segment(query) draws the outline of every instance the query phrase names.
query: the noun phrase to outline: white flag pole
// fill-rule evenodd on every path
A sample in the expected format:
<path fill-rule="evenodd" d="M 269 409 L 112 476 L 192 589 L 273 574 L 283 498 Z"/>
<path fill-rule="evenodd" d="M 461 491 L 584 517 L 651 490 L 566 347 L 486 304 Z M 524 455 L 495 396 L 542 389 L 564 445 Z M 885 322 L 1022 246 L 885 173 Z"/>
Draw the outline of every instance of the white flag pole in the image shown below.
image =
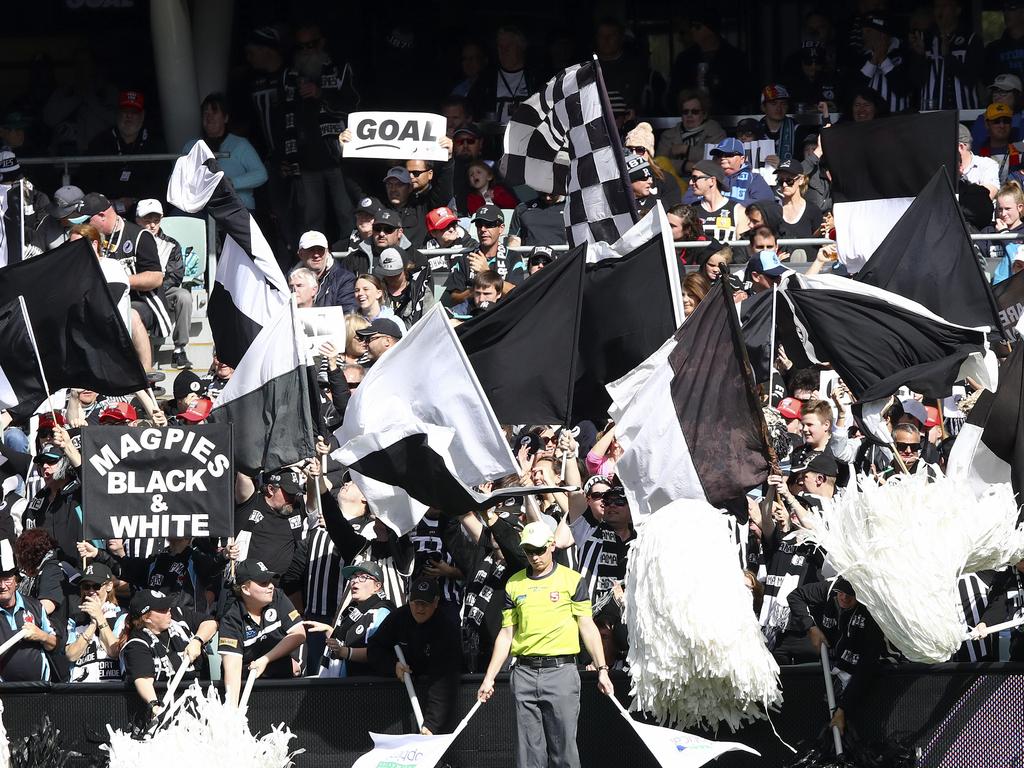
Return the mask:
<path fill-rule="evenodd" d="M 775 346 L 776 340 L 776 314 L 777 308 L 776 297 L 777 286 L 773 281 L 772 288 L 772 295 L 771 299 L 772 303 L 770 336 L 769 363 L 769 371 L 768 404 L 770 407 L 774 380 L 775 366 L 774 362 L 776 354 Z"/>
<path fill-rule="evenodd" d="M 823 641 L 820 646 L 820 652 L 830 718 L 835 714 L 836 708 L 836 704 L 827 647 Z M 838 727 L 834 725 L 831 727 L 834 744 L 837 756 L 843 754 L 842 736 Z"/>
<path fill-rule="evenodd" d="M 25 630 L 24 627 L 1 645 L 0 646 L 0 657 L 4 654 L 25 637 Z"/>
<path fill-rule="evenodd" d="M 31 342 L 44 388 L 46 392 L 46 402 L 53 418 L 54 424 L 58 424 L 57 418 L 51 398 L 51 391 L 45 375 L 37 342 L 24 298 L 21 294 L 18 298 Z"/>
<path fill-rule="evenodd" d="M 411 678 L 410 674 L 407 673 L 403 675 L 403 679 L 419 729 L 422 730 L 424 723 L 422 712 L 418 700 Z M 398 661 L 404 665 L 407 665 L 405 657 L 400 645 L 396 644 L 394 647 Z"/>
<path fill-rule="evenodd" d="M 243 692 L 238 705 L 239 710 L 245 710 L 253 689 L 255 683 L 259 676 L 250 670 Z"/>
<path fill-rule="evenodd" d="M 179 686 L 185 674 L 190 668 L 192 663 L 186 654 L 182 654 L 182 660 L 175 674 L 169 683 L 166 689 L 162 704 L 166 711 L 174 697 L 174 694 Z"/>
<path fill-rule="evenodd" d="M 989 635 L 997 633 L 1003 630 L 1015 628 L 1024 624 L 1024 616 L 1018 618 L 990 626 L 986 626 L 983 630 L 979 632 L 977 627 L 970 629 L 967 634 L 967 639 L 978 639 L 983 638 Z"/>
<path fill-rule="evenodd" d="M 26 251 L 25 222 L 25 203 L 24 199 L 25 185 L 25 180 L 23 177 L 19 182 L 20 233 L 19 234 L 21 242 L 21 259 L 24 260 Z"/>

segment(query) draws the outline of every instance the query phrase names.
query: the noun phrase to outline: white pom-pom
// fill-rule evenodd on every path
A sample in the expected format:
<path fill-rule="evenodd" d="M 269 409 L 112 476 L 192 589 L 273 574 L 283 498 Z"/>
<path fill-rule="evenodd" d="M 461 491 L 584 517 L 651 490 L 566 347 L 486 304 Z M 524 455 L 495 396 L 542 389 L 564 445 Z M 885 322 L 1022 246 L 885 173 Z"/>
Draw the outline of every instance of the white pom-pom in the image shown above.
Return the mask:
<path fill-rule="evenodd" d="M 179 768 L 183 766 L 243 766 L 247 768 L 286 768 L 293 765 L 292 757 L 303 750 L 289 751 L 288 744 L 295 737 L 286 726 L 277 726 L 268 734 L 257 738 L 251 734 L 244 711 L 222 702 L 212 685 L 205 696 L 195 682 L 183 695 L 190 699 L 178 712 L 169 726 L 157 732 L 151 739 L 140 741 L 132 738 L 131 734 L 107 727 L 112 741 L 105 748 L 109 754 L 109 768 Z"/>
<path fill-rule="evenodd" d="M 629 553 L 625 615 L 630 637 L 629 661 L 635 699 L 632 708 L 648 711 L 662 722 L 676 723 L 681 728 L 703 725 L 716 729 L 723 721 L 734 731 L 745 722 L 767 717 L 764 708 L 781 703 L 778 665 L 767 650 L 752 605 L 751 591 L 745 585 L 736 550 L 735 520 L 700 500 L 677 500 L 646 518 Z"/>
<path fill-rule="evenodd" d="M 866 606 L 887 637 L 909 660 L 924 663 L 945 663 L 959 648 L 965 636 L 963 612 L 956 585 L 961 574 L 1002 567 L 1021 558 L 1024 547 L 1024 530 L 1016 528 L 1017 510 L 1009 485 L 991 486 L 981 498 L 975 498 L 967 483 L 959 483 L 940 476 L 932 481 L 923 474 L 895 476 L 881 487 L 870 479 L 860 478 L 860 490 L 853 489 L 838 500 L 832 512 L 818 517 L 807 538 L 823 547 L 831 564 L 855 587 L 858 600 Z"/>

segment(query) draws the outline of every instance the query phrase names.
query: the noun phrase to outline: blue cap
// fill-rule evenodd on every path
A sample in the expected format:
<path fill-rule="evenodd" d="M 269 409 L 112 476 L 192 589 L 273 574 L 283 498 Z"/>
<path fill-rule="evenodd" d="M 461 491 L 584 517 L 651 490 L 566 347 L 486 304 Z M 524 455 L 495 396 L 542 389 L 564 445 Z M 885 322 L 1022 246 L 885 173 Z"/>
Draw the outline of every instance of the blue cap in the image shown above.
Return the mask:
<path fill-rule="evenodd" d="M 776 250 L 765 250 L 757 253 L 748 261 L 745 273 L 745 279 L 748 281 L 753 273 L 759 273 L 774 277 L 779 277 L 785 274 L 790 270 L 781 264 Z"/>
<path fill-rule="evenodd" d="M 745 155 L 745 149 L 743 143 L 736 138 L 729 137 L 722 140 L 716 147 L 711 150 L 712 155 L 720 154 L 725 155 Z"/>

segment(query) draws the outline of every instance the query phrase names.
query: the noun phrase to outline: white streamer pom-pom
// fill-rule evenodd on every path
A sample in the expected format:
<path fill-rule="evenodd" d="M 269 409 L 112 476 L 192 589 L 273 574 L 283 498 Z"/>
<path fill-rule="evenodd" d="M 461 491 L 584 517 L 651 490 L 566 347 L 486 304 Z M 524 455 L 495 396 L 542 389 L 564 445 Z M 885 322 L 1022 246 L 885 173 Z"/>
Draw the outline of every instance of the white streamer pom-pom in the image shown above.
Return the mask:
<path fill-rule="evenodd" d="M 212 685 L 204 696 L 196 683 L 182 695 L 190 699 L 178 712 L 171 724 L 146 741 L 134 740 L 130 734 L 107 727 L 112 741 L 105 748 L 109 754 L 109 768 L 179 768 L 183 766 L 205 766 L 257 768 L 286 768 L 293 765 L 292 757 L 302 751 L 289 752 L 288 744 L 294 737 L 287 727 L 279 726 L 264 736 L 256 737 L 250 732 L 245 713 L 232 705 L 221 702 Z"/>
<path fill-rule="evenodd" d="M 634 698 L 633 709 L 648 711 L 662 722 L 674 723 L 683 728 L 702 725 L 715 729 L 724 721 L 734 731 L 744 723 L 768 716 L 764 708 L 782 703 L 778 665 L 767 650 L 752 605 L 752 594 L 745 584 L 737 554 L 735 520 L 700 500 L 677 500 L 646 518 L 629 553 L 625 613 L 630 639 L 628 658 Z"/>
<path fill-rule="evenodd" d="M 837 571 L 847 578 L 888 639 L 913 662 L 944 663 L 957 651 L 966 636 L 963 612 L 957 589 L 957 580 L 963 574 L 1002 567 L 1024 556 L 1024 529 L 1016 528 L 1017 508 L 1009 485 L 994 485 L 977 499 L 967 483 L 959 483 L 941 476 L 931 480 L 923 473 L 896 476 L 880 486 L 870 479 L 858 478 L 861 490 L 851 489 L 826 516 L 818 515 L 806 538 L 820 545 Z"/>

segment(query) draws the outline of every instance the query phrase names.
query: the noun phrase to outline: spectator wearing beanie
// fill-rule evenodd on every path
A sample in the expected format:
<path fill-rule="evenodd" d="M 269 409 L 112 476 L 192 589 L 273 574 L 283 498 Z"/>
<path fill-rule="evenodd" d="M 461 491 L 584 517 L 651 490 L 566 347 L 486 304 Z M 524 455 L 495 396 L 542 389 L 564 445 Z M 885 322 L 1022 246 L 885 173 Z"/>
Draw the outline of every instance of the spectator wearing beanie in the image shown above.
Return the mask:
<path fill-rule="evenodd" d="M 640 122 L 630 131 L 626 135 L 624 144 L 627 150 L 643 158 L 648 162 L 653 178 L 653 193 L 661 200 L 666 209 L 682 202 L 681 188 L 678 181 L 670 176 L 671 168 L 669 174 L 654 161 L 655 146 L 653 129 L 648 122 Z"/>

